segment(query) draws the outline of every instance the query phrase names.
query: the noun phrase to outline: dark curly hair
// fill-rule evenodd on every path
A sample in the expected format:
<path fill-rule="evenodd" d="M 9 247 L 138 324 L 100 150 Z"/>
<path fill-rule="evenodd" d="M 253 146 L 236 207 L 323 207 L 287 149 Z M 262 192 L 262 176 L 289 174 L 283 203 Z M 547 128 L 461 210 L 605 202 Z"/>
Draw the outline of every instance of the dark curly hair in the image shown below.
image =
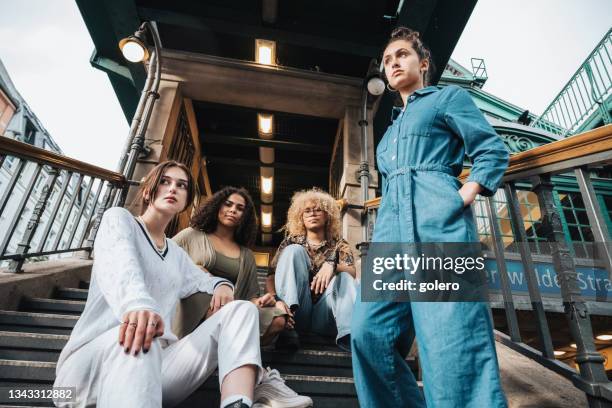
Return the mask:
<path fill-rule="evenodd" d="M 429 60 L 429 67 L 423 78 L 424 86 L 427 86 L 431 84 L 431 80 L 435 72 L 435 68 L 430 50 L 423 42 L 420 38 L 420 32 L 402 26 L 396 28 L 391 32 L 390 37 L 385 47 L 385 50 L 388 45 L 398 40 L 404 40 L 410 42 L 412 46 L 419 58 L 419 60 Z"/>
<path fill-rule="evenodd" d="M 212 233 L 216 230 L 218 223 L 218 212 L 224 202 L 233 194 L 238 194 L 244 198 L 246 205 L 240 222 L 234 233 L 234 239 L 240 245 L 248 247 L 252 246 L 255 242 L 257 232 L 258 220 L 254 205 L 251 197 L 246 189 L 228 186 L 218 191 L 206 200 L 197 210 L 191 219 L 190 226 L 206 233 Z"/>

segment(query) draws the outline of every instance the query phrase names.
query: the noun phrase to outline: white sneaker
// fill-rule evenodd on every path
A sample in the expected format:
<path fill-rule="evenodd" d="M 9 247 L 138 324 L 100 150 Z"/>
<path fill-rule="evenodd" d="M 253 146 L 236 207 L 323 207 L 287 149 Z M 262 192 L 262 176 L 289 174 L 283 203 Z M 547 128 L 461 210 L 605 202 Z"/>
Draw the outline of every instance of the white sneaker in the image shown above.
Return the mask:
<path fill-rule="evenodd" d="M 264 372 L 261 383 L 256 386 L 254 392 L 254 404 L 251 408 L 305 408 L 314 406 L 311 398 L 305 396 L 301 396 L 287 386 L 276 369 L 272 370 L 268 367 Z"/>

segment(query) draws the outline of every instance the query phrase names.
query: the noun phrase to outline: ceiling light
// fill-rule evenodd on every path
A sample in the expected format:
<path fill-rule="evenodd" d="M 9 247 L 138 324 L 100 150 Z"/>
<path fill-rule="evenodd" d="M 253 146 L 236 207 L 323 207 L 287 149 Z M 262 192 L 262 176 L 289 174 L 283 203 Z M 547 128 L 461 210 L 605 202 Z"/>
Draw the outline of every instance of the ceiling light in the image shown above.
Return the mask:
<path fill-rule="evenodd" d="M 256 62 L 266 65 L 275 65 L 276 55 L 276 42 L 272 41 L 260 39 L 256 39 L 256 54 L 255 58 Z"/>
<path fill-rule="evenodd" d="M 273 185 L 273 178 L 271 177 L 261 177 L 261 183 L 262 193 L 266 194 L 270 194 L 272 193 Z"/>
<path fill-rule="evenodd" d="M 263 209 L 262 212 L 262 225 L 267 228 L 271 227 L 272 225 L 272 213 L 270 212 L 265 212 Z"/>
<path fill-rule="evenodd" d="M 269 135 L 273 133 L 273 115 L 269 114 L 258 114 L 258 124 L 259 132 L 264 135 Z"/>
<path fill-rule="evenodd" d="M 565 352 L 567 351 L 555 350 L 554 352 L 555 357 L 556 356 L 561 356 L 567 353 Z"/>
<path fill-rule="evenodd" d="M 604 334 L 596 336 L 596 339 L 603 341 L 608 341 L 612 340 L 612 334 Z"/>

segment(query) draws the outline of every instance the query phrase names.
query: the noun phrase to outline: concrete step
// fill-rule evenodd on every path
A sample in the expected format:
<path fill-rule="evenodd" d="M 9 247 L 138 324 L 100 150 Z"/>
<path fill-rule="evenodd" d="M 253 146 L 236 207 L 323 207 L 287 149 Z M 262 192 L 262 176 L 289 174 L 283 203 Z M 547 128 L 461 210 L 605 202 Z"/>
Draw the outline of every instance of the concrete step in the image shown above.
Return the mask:
<path fill-rule="evenodd" d="M 342 377 L 297 375 L 281 374 L 282 378 L 286 381 L 287 385 L 300 394 L 311 396 L 324 396 L 337 398 L 342 397 L 347 397 L 356 398 L 356 394 L 352 378 Z M 12 360 L 0 359 L 0 385 L 4 385 L 5 382 L 17 382 L 47 384 L 54 382 L 56 363 L 52 362 Z M 201 391 L 211 390 L 218 393 L 219 388 L 218 377 L 215 372 L 194 395 L 197 395 Z"/>
<path fill-rule="evenodd" d="M 24 384 L 52 384 L 55 374 L 55 363 L 84 307 L 88 292 L 89 282 L 81 282 L 78 288 L 61 287 L 55 290 L 54 299 L 42 298 L 27 298 L 22 301 L 22 311 L 0 311 L 0 386 L 13 383 Z M 307 334 L 300 334 L 302 349 L 295 353 L 263 350 L 262 354 L 263 364 L 279 370 L 289 386 L 300 394 L 311 396 L 317 407 L 358 407 L 352 376 L 351 361 L 350 354 L 342 351 L 336 346 L 333 338 Z M 180 406 L 184 407 L 218 406 L 219 402 L 218 376 L 215 374 Z M 265 279 L 265 273 L 258 279 L 263 286 Z"/>
<path fill-rule="evenodd" d="M 54 298 L 58 299 L 71 300 L 75 300 L 86 301 L 88 294 L 88 289 L 84 289 L 72 288 L 63 287 L 61 288 L 57 288 L 54 295 Z"/>
<path fill-rule="evenodd" d="M 351 357 L 349 353 L 332 351 L 301 350 L 295 353 L 291 353 L 276 351 L 262 351 L 262 358 L 263 364 L 279 370 L 283 374 L 330 376 L 352 377 Z M 60 353 L 70 336 L 53 334 L 0 331 L 0 359 L 37 361 L 56 362 Z"/>
<path fill-rule="evenodd" d="M 90 283 L 89 281 L 80 281 L 79 284 L 79 288 L 84 289 L 89 289 Z"/>
<path fill-rule="evenodd" d="M 269 366 L 283 374 L 308 375 L 338 377 L 352 377 L 352 372 L 351 357 L 349 353 L 333 351 L 305 350 L 300 350 L 295 353 L 291 353 L 276 351 L 262 351 L 262 362 L 264 366 Z"/>
<path fill-rule="evenodd" d="M 290 375 L 281 374 L 287 385 L 299 394 L 308 396 L 312 398 L 315 407 L 320 408 L 355 408 L 359 407 L 353 381 L 351 378 L 340 377 L 322 376 Z M 220 402 L 218 377 L 215 372 L 201 387 L 178 406 L 178 408 L 198 408 L 204 406 L 218 406 Z"/>
<path fill-rule="evenodd" d="M 15 331 L 33 333 L 68 334 L 74 328 L 79 316 L 53 313 L 41 313 L 21 311 L 4 311 L 0 310 L 0 330 L 7 331 Z"/>
<path fill-rule="evenodd" d="M 17 381 L 43 383 L 53 383 L 55 376 L 55 372 L 56 362 L 27 361 L 23 360 L 14 360 L 0 359 L 0 384 L 6 381 Z"/>
<path fill-rule="evenodd" d="M 36 333 L 13 332 L 7 331 L 0 331 L 0 359 L 36 361 L 56 362 L 63 347 L 66 343 L 69 337 L 68 335 L 63 335 Z"/>
<path fill-rule="evenodd" d="M 57 312 L 65 314 L 80 314 L 83 312 L 85 305 L 85 301 L 77 300 L 49 299 L 51 298 L 23 298 L 20 305 L 20 310 L 34 312 L 56 313 Z"/>

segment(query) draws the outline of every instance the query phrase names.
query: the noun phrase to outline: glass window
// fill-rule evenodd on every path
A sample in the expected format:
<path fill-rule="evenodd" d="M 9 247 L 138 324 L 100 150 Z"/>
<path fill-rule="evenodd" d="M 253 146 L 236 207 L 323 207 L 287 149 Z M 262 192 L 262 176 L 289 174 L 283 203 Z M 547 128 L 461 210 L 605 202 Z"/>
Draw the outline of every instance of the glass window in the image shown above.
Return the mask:
<path fill-rule="evenodd" d="M 559 191 L 558 196 L 563 209 L 563 216 L 568 236 L 571 241 L 574 252 L 577 257 L 588 257 L 588 254 L 592 252 L 590 242 L 593 242 L 593 235 L 581 195 L 579 192 Z"/>

